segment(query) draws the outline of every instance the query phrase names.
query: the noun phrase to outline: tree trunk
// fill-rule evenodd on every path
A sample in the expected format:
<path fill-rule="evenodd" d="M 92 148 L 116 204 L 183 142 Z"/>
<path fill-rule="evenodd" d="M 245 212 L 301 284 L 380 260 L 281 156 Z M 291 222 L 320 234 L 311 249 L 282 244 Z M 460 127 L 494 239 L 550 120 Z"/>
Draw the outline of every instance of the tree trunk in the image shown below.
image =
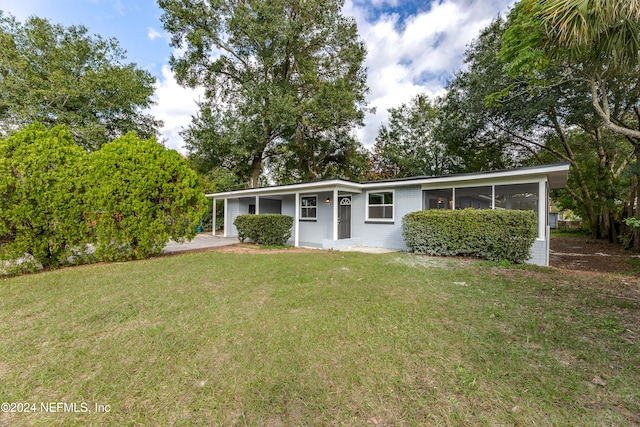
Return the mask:
<path fill-rule="evenodd" d="M 262 160 L 261 156 L 254 156 L 252 160 L 251 167 L 251 171 L 249 179 L 249 188 L 257 188 L 259 185 L 259 180 L 261 172 L 261 168 Z"/>
<path fill-rule="evenodd" d="M 636 173 L 633 180 L 631 180 L 634 186 L 633 193 L 635 197 L 631 201 L 631 210 L 635 209 L 635 217 L 640 220 L 640 210 L 638 206 L 640 195 L 640 176 Z M 640 252 L 640 230 L 634 229 L 633 228 L 632 233 L 631 241 L 634 252 Z M 640 144 L 634 144 L 634 152 L 636 159 L 636 165 L 640 160 Z"/>

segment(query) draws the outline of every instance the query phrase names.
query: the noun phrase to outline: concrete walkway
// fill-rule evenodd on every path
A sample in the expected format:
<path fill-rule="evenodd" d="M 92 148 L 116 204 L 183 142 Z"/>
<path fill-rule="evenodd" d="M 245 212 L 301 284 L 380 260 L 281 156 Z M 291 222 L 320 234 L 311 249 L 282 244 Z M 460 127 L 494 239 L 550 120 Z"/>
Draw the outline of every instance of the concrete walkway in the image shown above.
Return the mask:
<path fill-rule="evenodd" d="M 232 245 L 239 243 L 238 237 L 230 237 L 214 236 L 210 233 L 199 233 L 191 242 L 178 243 L 171 241 L 169 242 L 162 252 L 165 253 L 175 253 L 187 251 L 211 248 L 215 247 Z M 357 246 L 338 249 L 337 250 L 349 252 L 381 253 L 396 252 L 399 250 L 380 248 Z"/>
<path fill-rule="evenodd" d="M 214 236 L 210 233 L 202 233 L 195 236 L 195 238 L 189 242 L 185 241 L 184 243 L 177 243 L 171 240 L 162 251 L 164 253 L 174 253 L 215 247 L 232 245 L 240 242 L 237 237 L 230 237 Z"/>

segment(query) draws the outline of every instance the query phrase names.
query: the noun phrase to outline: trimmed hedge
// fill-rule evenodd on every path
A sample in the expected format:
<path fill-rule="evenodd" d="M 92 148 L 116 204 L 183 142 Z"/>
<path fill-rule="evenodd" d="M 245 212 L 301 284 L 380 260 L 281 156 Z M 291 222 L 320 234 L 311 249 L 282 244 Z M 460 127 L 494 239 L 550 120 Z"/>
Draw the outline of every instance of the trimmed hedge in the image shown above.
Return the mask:
<path fill-rule="evenodd" d="M 408 248 L 413 252 L 439 256 L 473 256 L 493 261 L 507 260 L 521 263 L 530 258 L 530 250 L 537 235 L 537 217 L 534 211 L 508 210 L 487 210 L 466 209 L 462 210 L 429 210 L 410 213 L 404 216 L 402 221 L 403 235 Z"/>
<path fill-rule="evenodd" d="M 287 241 L 291 236 L 291 230 L 293 223 L 293 217 L 279 214 L 246 214 L 240 215 L 235 219 L 234 224 L 238 231 L 238 238 L 243 243 L 245 239 L 249 239 L 256 243 L 268 245 L 285 245 Z"/>

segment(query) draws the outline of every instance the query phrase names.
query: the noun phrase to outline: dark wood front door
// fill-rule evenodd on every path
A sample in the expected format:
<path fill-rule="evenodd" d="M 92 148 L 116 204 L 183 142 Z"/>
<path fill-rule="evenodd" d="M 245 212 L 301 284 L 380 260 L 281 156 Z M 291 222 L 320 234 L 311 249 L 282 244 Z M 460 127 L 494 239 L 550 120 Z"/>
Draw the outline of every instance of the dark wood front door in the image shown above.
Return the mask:
<path fill-rule="evenodd" d="M 339 205 L 338 210 L 338 239 L 349 239 L 351 236 L 351 196 L 342 196 L 338 197 L 338 201 Z"/>

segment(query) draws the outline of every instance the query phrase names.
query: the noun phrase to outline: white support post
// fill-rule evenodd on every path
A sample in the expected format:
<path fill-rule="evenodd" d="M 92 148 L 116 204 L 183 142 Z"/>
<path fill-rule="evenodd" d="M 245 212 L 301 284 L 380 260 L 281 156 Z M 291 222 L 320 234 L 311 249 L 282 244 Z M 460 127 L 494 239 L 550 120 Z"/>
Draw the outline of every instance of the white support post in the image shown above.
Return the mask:
<path fill-rule="evenodd" d="M 544 180 L 539 181 L 538 198 L 538 238 L 541 239 L 546 240 L 546 225 L 547 221 L 546 216 L 548 216 L 547 209 L 547 194 L 546 181 Z"/>
<path fill-rule="evenodd" d="M 338 240 L 338 209 L 339 205 L 338 204 L 338 189 L 334 187 L 333 194 L 333 240 L 336 241 Z"/>
<path fill-rule="evenodd" d="M 495 208 L 495 185 L 490 186 L 492 187 L 491 205 L 491 209 L 494 210 Z"/>
<path fill-rule="evenodd" d="M 296 192 L 295 195 L 294 228 L 294 245 L 295 247 L 299 247 L 299 226 L 300 204 L 300 193 Z"/>
<path fill-rule="evenodd" d="M 223 235 L 224 237 L 228 237 L 227 217 L 228 217 L 228 200 L 226 197 L 224 200 L 223 223 Z"/>
<path fill-rule="evenodd" d="M 255 197 L 255 214 L 258 215 L 260 213 L 259 208 L 259 197 L 257 194 Z"/>
<path fill-rule="evenodd" d="M 212 235 L 215 236 L 216 230 L 216 200 L 217 199 L 213 198 L 212 219 Z"/>
<path fill-rule="evenodd" d="M 456 201 L 455 203 L 456 197 L 456 189 L 454 186 L 452 189 L 452 210 L 456 210 Z"/>

